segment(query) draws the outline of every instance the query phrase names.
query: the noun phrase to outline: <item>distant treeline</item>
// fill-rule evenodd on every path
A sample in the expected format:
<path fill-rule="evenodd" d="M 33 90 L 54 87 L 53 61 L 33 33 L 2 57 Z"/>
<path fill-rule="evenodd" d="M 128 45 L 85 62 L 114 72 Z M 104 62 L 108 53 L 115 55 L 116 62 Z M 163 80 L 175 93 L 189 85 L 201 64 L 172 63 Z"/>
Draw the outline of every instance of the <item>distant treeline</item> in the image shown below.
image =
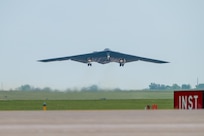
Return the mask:
<path fill-rule="evenodd" d="M 84 87 L 80 89 L 69 89 L 69 88 L 65 90 L 63 90 L 53 89 L 49 87 L 41 88 L 37 87 L 37 88 L 32 86 L 28 84 L 24 84 L 26 85 L 21 85 L 21 86 L 15 89 L 15 90 L 20 91 L 43 91 L 48 92 L 52 91 L 56 92 L 63 91 L 67 92 L 76 91 L 82 91 L 86 92 L 85 91 L 89 92 L 104 91 L 110 90 L 111 91 L 124 91 L 120 89 L 119 88 L 111 89 L 102 89 L 100 88 L 96 85 L 92 85 L 88 87 Z"/>
<path fill-rule="evenodd" d="M 149 86 L 149 90 L 172 90 L 187 89 L 204 89 L 204 84 L 203 83 L 201 84 L 196 85 L 195 88 L 192 88 L 190 84 L 182 84 L 181 86 L 177 84 L 173 84 L 172 86 L 168 85 L 161 84 L 151 83 Z"/>
<path fill-rule="evenodd" d="M 170 86 L 170 85 L 159 84 L 155 83 L 151 83 L 149 86 L 149 88 L 145 89 L 140 89 L 143 90 L 172 90 L 187 89 L 204 89 L 204 83 L 196 85 L 194 88 L 192 88 L 190 84 L 182 84 L 181 86 L 177 84 L 174 84 Z M 71 91 L 82 91 L 86 92 L 84 91 L 90 92 L 105 91 L 109 90 L 110 91 L 126 91 L 128 90 L 123 90 L 118 88 L 112 89 L 102 89 L 100 88 L 96 85 L 92 85 L 88 87 L 84 87 L 80 89 L 69 89 L 63 90 L 64 91 L 68 92 Z M 37 88 L 30 85 L 28 84 L 24 84 L 26 85 L 21 85 L 21 86 L 15 89 L 15 90 L 22 91 L 42 91 L 49 92 L 53 91 L 55 92 L 62 91 L 57 89 L 53 89 L 49 87 L 41 88 L 37 87 Z M 129 89 L 128 91 L 130 91 Z"/>

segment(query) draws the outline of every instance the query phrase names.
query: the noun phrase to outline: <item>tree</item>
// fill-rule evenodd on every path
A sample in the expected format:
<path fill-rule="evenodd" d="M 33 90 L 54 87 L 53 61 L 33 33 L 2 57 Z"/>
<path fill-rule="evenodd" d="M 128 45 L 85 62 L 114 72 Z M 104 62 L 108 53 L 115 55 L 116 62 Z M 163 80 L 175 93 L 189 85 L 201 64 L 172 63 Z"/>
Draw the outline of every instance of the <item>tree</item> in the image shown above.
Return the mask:
<path fill-rule="evenodd" d="M 84 87 L 80 90 L 83 91 L 91 91 L 92 92 L 99 91 L 99 89 L 97 85 L 92 85 L 88 87 Z"/>
<path fill-rule="evenodd" d="M 161 84 L 152 83 L 149 85 L 149 89 L 152 90 L 177 90 L 182 88 L 177 84 L 173 84 L 172 86 Z M 188 87 L 189 89 L 189 86 L 186 86 L 186 89 Z"/>
<path fill-rule="evenodd" d="M 191 85 L 189 84 L 182 84 L 181 89 L 191 89 Z"/>
<path fill-rule="evenodd" d="M 25 85 L 23 85 L 17 88 L 17 90 L 24 91 L 32 91 L 33 89 L 34 88 L 27 84 Z"/>
<path fill-rule="evenodd" d="M 173 90 L 176 90 L 182 88 L 177 84 L 173 84 L 172 87 Z"/>
<path fill-rule="evenodd" d="M 162 84 L 161 84 L 159 88 L 159 89 L 164 90 L 168 89 L 166 87 L 166 85 Z"/>
<path fill-rule="evenodd" d="M 150 90 L 169 90 L 171 87 L 167 85 L 161 84 L 151 83 L 149 86 Z"/>
<path fill-rule="evenodd" d="M 196 89 L 204 89 L 204 83 L 196 85 Z"/>
<path fill-rule="evenodd" d="M 160 85 L 155 83 L 151 83 L 149 86 L 149 89 L 152 90 L 158 89 Z"/>

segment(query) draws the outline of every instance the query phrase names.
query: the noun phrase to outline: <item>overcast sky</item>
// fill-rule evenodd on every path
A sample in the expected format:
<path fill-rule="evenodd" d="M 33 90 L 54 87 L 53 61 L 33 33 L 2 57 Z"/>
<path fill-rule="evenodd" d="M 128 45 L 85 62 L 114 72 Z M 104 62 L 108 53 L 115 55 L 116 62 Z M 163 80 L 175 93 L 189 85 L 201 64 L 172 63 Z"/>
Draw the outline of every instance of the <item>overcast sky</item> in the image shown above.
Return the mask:
<path fill-rule="evenodd" d="M 95 84 L 103 88 L 140 89 L 147 88 L 151 82 L 162 84 L 171 85 L 175 83 L 180 84 L 190 84 L 193 88 L 199 78 L 199 83 L 204 83 L 204 7 L 204 0 L 0 0 L 0 78 L 1 88 L 6 89 L 15 88 L 25 84 L 29 84 L 36 87 L 50 87 L 54 89 L 80 88 L 89 86 Z M 47 63 L 36 62 L 37 60 L 58 57 L 68 56 L 104 50 L 106 47 L 112 50 L 143 57 L 158 59 L 171 62 L 167 64 L 157 64 L 138 61 L 139 62 L 126 63 L 124 67 L 119 67 L 118 63 L 110 63 L 105 65 L 94 63 L 89 67 L 85 64 L 72 61 L 67 61 Z"/>

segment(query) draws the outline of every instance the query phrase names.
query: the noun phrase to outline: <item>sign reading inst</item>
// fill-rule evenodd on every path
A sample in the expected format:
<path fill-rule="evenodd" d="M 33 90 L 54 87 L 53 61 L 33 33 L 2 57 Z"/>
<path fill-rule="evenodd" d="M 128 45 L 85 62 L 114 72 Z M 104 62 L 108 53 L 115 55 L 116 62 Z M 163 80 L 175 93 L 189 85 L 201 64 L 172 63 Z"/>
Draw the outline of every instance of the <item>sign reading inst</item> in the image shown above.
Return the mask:
<path fill-rule="evenodd" d="M 204 90 L 187 90 L 189 91 L 183 90 L 184 91 L 180 90 L 181 91 L 174 91 L 174 109 L 190 109 L 188 110 L 195 109 L 203 109 L 204 107 Z"/>

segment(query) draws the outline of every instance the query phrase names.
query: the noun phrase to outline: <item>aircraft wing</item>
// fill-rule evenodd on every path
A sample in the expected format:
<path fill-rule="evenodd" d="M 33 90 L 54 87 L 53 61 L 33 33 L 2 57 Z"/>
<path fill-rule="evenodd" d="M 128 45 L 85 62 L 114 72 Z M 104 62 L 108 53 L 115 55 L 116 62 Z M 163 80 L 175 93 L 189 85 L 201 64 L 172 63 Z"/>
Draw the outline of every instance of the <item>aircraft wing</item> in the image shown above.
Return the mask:
<path fill-rule="evenodd" d="M 71 56 L 63 57 L 55 58 L 40 60 L 38 61 L 43 62 L 47 62 L 58 61 L 71 60 L 80 62 L 84 63 L 88 63 L 89 61 L 92 62 L 97 62 L 101 60 L 105 55 L 105 53 L 103 52 L 94 52 L 92 53 L 79 55 Z"/>
<path fill-rule="evenodd" d="M 155 63 L 168 63 L 168 62 L 160 60 L 153 59 L 142 57 L 131 55 L 122 53 L 116 52 L 111 51 L 110 54 L 110 56 L 113 62 L 120 62 L 121 58 L 123 60 L 125 60 L 125 62 L 139 61 L 143 61 Z"/>
<path fill-rule="evenodd" d="M 53 58 L 49 59 L 39 60 L 37 61 L 43 62 L 47 62 L 58 61 L 69 60 L 71 58 L 69 57 L 61 57 L 59 58 Z"/>
<path fill-rule="evenodd" d="M 60 61 L 68 60 L 79 61 L 77 62 L 87 63 L 89 67 L 90 66 L 92 65 L 91 62 L 97 62 L 103 64 L 109 63 L 112 62 L 116 62 L 120 64 L 120 66 L 124 66 L 125 63 L 135 61 L 143 61 L 155 63 L 168 63 L 168 62 L 160 60 L 159 60 L 148 58 L 136 56 L 122 53 L 109 50 L 110 49 L 105 49 L 104 51 L 96 52 L 85 54 L 78 55 L 72 56 L 63 57 L 55 58 L 40 60 L 38 61 L 43 62 Z"/>

